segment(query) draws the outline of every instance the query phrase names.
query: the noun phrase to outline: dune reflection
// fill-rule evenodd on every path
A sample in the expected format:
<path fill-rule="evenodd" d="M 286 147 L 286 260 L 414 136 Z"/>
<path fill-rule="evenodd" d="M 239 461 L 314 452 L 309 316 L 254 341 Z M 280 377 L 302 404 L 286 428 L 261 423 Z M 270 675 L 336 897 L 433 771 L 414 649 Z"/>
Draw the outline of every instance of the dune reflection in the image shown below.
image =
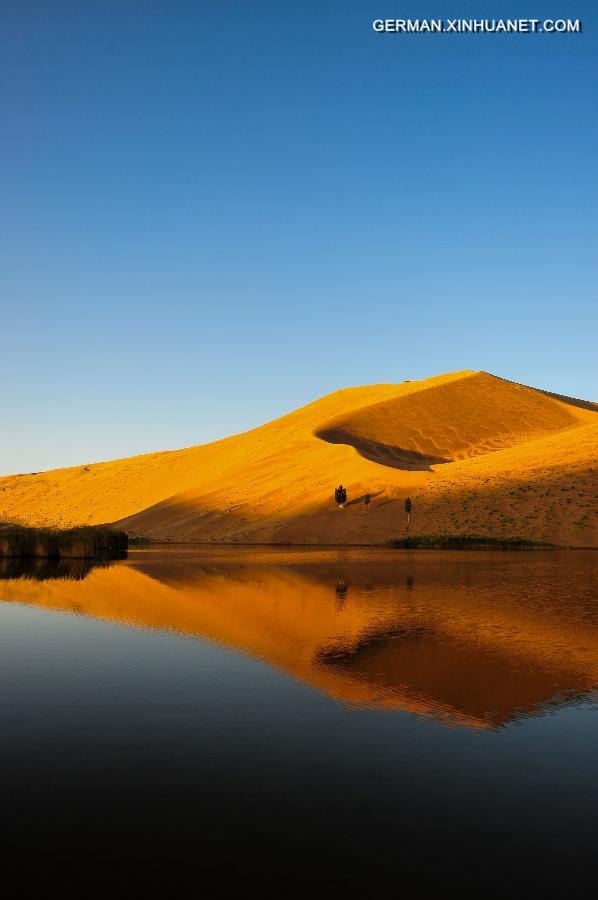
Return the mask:
<path fill-rule="evenodd" d="M 84 614 L 129 625 L 166 629 L 211 640 L 259 659 L 346 704 L 376 709 L 399 709 L 438 718 L 448 723 L 492 728 L 588 694 L 598 686 L 598 608 L 593 591 L 596 564 L 592 554 L 415 554 L 343 552 L 296 553 L 250 551 L 165 553 L 133 553 L 128 561 L 92 570 L 80 581 L 56 578 L 48 581 L 10 579 L 0 582 L 0 597 L 46 608 Z"/>

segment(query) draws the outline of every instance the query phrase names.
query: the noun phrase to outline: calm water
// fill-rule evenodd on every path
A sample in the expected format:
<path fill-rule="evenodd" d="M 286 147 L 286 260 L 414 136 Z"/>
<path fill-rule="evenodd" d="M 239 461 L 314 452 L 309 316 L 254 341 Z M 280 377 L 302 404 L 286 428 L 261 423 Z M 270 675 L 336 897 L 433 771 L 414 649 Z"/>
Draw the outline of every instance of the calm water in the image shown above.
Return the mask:
<path fill-rule="evenodd" d="M 0 666 L 2 848 L 5 874 L 15 866 L 25 886 L 32 871 L 79 892 L 91 883 L 144 896 L 151 885 L 175 895 L 190 878 L 197 894 L 213 897 L 258 882 L 263 895 L 281 897 L 388 894 L 433 884 L 447 894 L 473 886 L 482 897 L 495 893 L 594 896 L 581 891 L 582 878 L 598 876 L 598 553 L 470 553 L 168 549 L 131 552 L 127 560 L 104 566 L 5 563 L 0 566 Z"/>

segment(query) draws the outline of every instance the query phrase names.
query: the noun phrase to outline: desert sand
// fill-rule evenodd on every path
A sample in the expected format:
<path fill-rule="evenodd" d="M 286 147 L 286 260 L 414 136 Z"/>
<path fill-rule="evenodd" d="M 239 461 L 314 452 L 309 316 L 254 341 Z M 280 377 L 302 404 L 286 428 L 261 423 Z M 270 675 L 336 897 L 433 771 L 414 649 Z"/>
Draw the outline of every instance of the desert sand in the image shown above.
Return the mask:
<path fill-rule="evenodd" d="M 461 371 L 418 381 L 349 388 L 334 393 L 254 430 L 208 444 L 40 473 L 0 478 L 0 520 L 35 525 L 71 526 L 81 524 L 119 523 L 134 538 L 183 542 L 375 544 L 406 535 L 405 497 L 413 499 L 410 531 L 414 534 L 461 533 L 547 541 L 567 546 L 598 547 L 598 406 L 514 383 L 483 372 Z M 348 490 L 348 504 L 340 511 L 333 501 L 333 490 L 341 481 Z M 366 492 L 374 496 L 368 508 L 362 501 Z"/>

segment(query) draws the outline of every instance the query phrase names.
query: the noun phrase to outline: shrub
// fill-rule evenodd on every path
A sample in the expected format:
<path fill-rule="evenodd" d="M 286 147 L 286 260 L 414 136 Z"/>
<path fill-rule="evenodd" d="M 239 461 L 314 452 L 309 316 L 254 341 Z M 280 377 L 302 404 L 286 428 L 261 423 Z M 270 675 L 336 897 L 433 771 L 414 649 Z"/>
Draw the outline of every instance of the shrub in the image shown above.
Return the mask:
<path fill-rule="evenodd" d="M 13 557 L 76 558 L 86 559 L 117 556 L 127 551 L 128 544 L 127 533 L 109 526 L 83 526 L 66 529 L 36 528 L 17 525 L 0 525 L 0 556 Z"/>

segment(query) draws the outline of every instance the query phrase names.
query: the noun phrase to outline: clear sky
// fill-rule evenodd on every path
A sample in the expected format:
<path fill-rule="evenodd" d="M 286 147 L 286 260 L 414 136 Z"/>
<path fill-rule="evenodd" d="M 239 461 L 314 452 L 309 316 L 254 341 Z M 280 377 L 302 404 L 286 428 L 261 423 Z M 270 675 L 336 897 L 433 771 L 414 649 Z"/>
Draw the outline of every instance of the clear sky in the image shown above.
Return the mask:
<path fill-rule="evenodd" d="M 598 7 L 594 2 L 476 3 L 396 0 L 176 0 L 46 0 L 1 5 L 0 277 L 2 385 L 0 473 L 25 472 L 199 443 L 253 427 L 342 386 L 420 378 L 459 368 L 481 369 L 528 384 L 598 401 L 597 322 Z M 373 18 L 492 17 L 582 18 L 582 35 L 376 35 Z"/>

